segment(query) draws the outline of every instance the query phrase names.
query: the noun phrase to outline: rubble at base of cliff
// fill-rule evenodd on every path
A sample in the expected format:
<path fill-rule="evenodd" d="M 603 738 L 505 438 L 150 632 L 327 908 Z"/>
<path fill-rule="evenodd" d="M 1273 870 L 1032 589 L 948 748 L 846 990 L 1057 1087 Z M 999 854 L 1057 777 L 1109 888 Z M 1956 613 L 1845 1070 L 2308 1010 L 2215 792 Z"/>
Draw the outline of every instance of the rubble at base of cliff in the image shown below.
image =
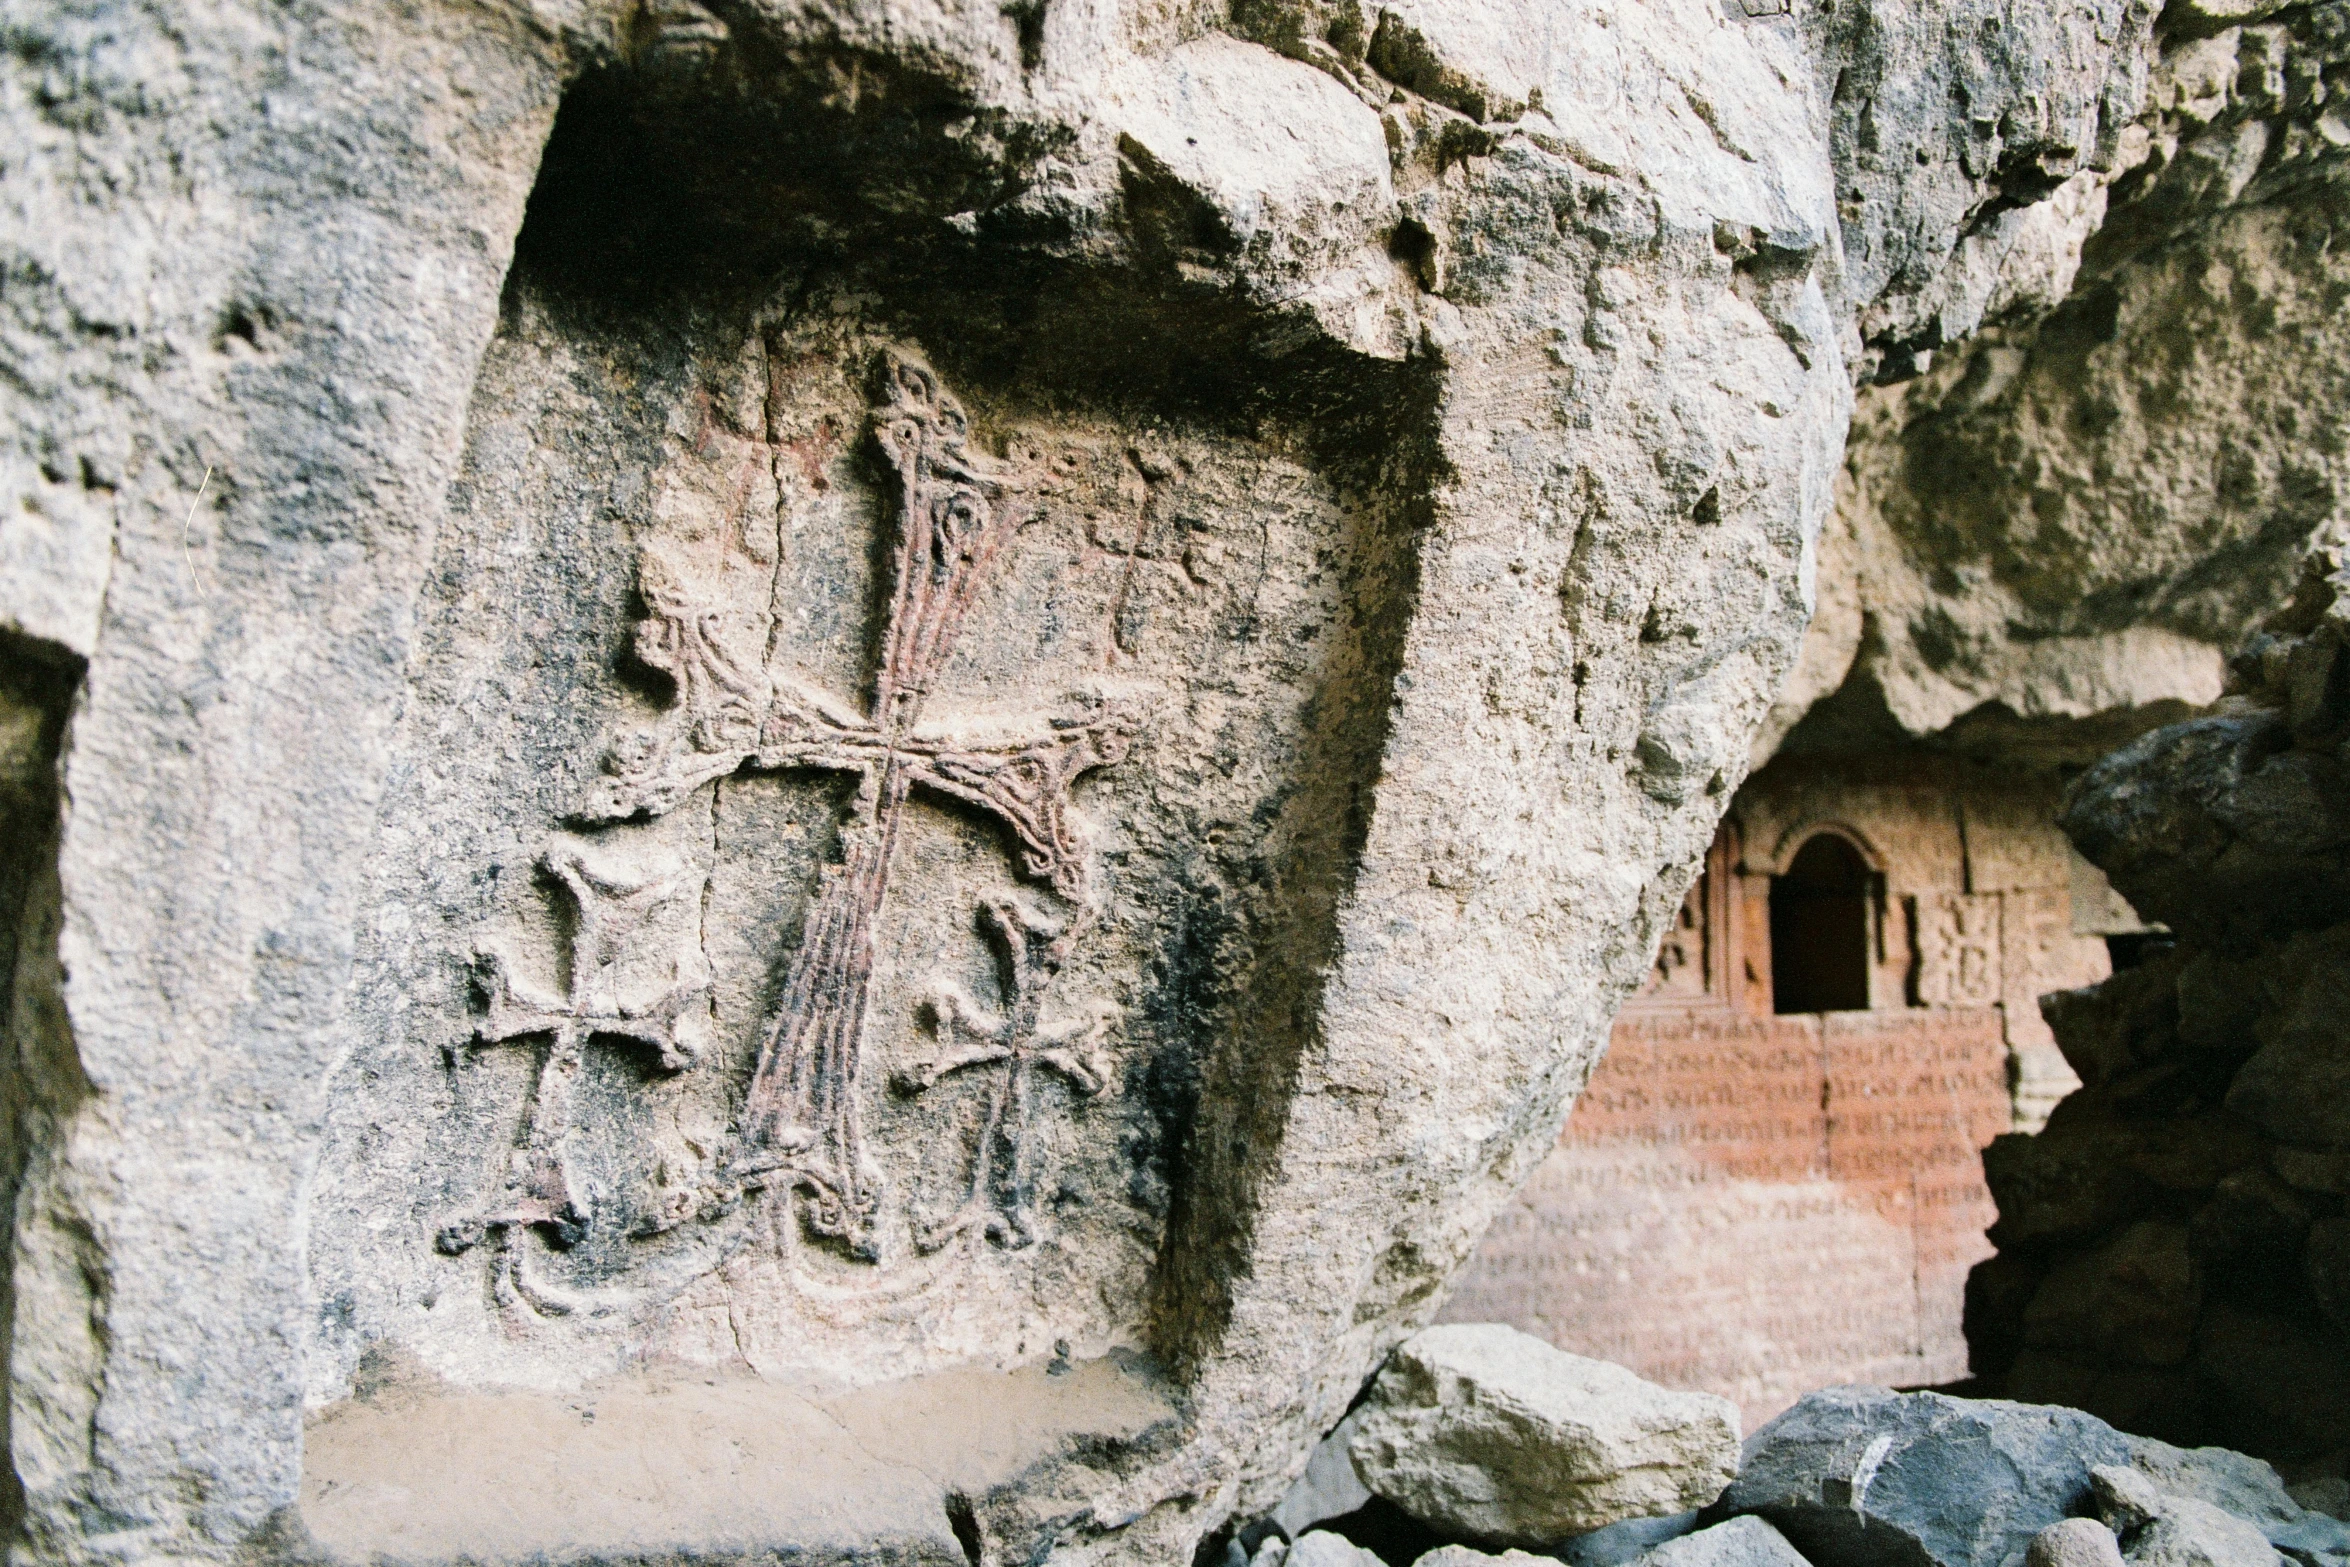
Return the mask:
<path fill-rule="evenodd" d="M 2078 1409 L 1869 1386 L 1832 1387 L 1809 1394 L 1738 1445 L 1736 1413 L 1723 1399 L 1655 1387 L 1619 1367 L 1567 1354 L 1504 1326 L 1480 1324 L 1432 1328 L 1403 1343 L 1279 1508 L 1201 1553 L 1215 1567 L 1674 1567 L 2244 1567 L 2344 1567 L 2350 1560 L 2350 1487 L 2320 1479 L 2288 1484 L 2268 1462 L 2226 1448 L 2181 1448 L 2121 1431 Z M 1537 1539 L 1544 1520 L 1577 1519 L 1585 1528 Z"/>

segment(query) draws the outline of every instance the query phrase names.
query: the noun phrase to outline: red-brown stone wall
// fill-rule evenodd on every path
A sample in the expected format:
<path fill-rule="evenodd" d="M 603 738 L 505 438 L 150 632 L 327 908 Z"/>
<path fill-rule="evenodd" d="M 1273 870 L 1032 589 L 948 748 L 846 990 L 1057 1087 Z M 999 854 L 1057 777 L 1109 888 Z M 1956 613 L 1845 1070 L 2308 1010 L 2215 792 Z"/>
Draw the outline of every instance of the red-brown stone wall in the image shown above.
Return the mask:
<path fill-rule="evenodd" d="M 1958 1312 L 1966 1269 L 1990 1251 L 1981 1234 L 1993 1217 L 1978 1150 L 2009 1123 L 2005 1049 L 1996 1013 L 1972 1010 L 1792 1017 L 1635 1015 L 1623 1019 L 1554 1156 L 1495 1226 L 1448 1307 L 1447 1320 L 1509 1321 L 1574 1351 L 1620 1362 L 1669 1385 L 1715 1389 L 1740 1402 L 1751 1427 L 1814 1386 L 1853 1379 L 1908 1384 L 1952 1380 L 1965 1372 Z"/>

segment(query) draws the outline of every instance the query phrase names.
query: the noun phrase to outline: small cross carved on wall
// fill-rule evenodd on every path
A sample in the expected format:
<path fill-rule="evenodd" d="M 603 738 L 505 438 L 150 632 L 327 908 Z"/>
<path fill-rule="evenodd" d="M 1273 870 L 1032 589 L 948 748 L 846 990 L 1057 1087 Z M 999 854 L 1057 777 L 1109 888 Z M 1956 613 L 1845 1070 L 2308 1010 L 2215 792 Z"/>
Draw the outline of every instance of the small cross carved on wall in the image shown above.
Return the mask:
<path fill-rule="evenodd" d="M 916 1245 L 931 1252 L 974 1230 L 1005 1244 L 1025 1245 L 1039 1238 L 1033 1210 L 1034 1144 L 1030 1117 L 1038 1072 L 1050 1069 L 1083 1096 L 1101 1092 L 1109 1069 L 1099 1050 L 1111 1017 L 1098 1013 L 1045 1026 L 1038 1019 L 1046 992 L 1083 928 L 1084 914 L 1067 924 L 1035 915 L 1013 899 L 995 898 L 981 903 L 980 921 L 997 953 L 1003 1010 L 991 1012 L 954 984 L 940 984 L 925 1004 L 940 1042 L 937 1055 L 893 1074 L 901 1093 L 921 1093 L 953 1074 L 1001 1063 L 1006 1068 L 991 1084 L 982 1132 L 973 1153 L 967 1197 L 951 1215 L 920 1230 Z"/>
<path fill-rule="evenodd" d="M 565 892 L 575 919 L 566 993 L 559 996 L 521 977 L 495 949 L 477 954 L 475 980 L 483 1011 L 469 1049 L 544 1043 L 531 1094 L 500 1196 L 485 1210 L 443 1226 L 435 1241 L 441 1251 L 456 1255 L 495 1238 L 503 1259 L 513 1230 L 538 1229 L 558 1248 L 575 1244 L 589 1223 L 564 1151 L 574 1092 L 589 1043 L 598 1040 L 646 1049 L 660 1071 L 674 1073 L 692 1066 L 703 1050 L 711 972 L 698 944 L 679 943 L 667 953 L 647 949 L 657 913 L 679 899 L 700 897 L 702 877 L 684 866 L 646 870 L 600 862 L 575 841 L 560 838 L 541 854 L 538 864 Z M 522 1283 L 501 1266 L 500 1290 Z"/>

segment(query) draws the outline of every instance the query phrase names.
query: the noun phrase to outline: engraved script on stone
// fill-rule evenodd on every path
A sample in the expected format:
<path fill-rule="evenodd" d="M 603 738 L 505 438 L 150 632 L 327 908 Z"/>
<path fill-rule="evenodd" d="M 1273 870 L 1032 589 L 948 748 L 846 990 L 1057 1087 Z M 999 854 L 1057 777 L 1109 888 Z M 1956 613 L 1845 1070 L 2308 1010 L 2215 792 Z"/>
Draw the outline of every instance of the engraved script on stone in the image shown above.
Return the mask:
<path fill-rule="evenodd" d="M 998 954 L 1001 1008 L 991 1009 L 951 982 L 933 986 L 922 1006 L 937 1049 L 892 1077 L 895 1092 L 917 1096 L 949 1076 L 997 1068 L 956 1206 L 914 1219 L 915 1247 L 927 1253 L 967 1235 L 1015 1249 L 1038 1239 L 1031 1124 L 1036 1074 L 1050 1070 L 1086 1096 L 1106 1086 L 1106 1008 L 1048 1023 L 1042 1014 L 1055 978 L 1096 919 L 1084 838 L 1070 801 L 1077 778 L 1125 759 L 1138 726 L 1132 712 L 1110 703 L 1040 717 L 1026 741 L 982 745 L 924 723 L 925 705 L 991 570 L 1014 553 L 1051 480 L 1032 457 L 993 462 L 971 449 L 965 412 L 928 369 L 896 353 L 887 356 L 873 438 L 899 481 L 891 562 L 870 701 L 847 702 L 728 652 L 721 611 L 652 551 L 638 565 L 645 616 L 634 635 L 637 659 L 668 678 L 675 697 L 662 723 L 620 737 L 573 820 L 590 833 L 666 817 L 718 780 L 740 773 L 815 771 L 857 781 L 837 861 L 825 867 L 762 1035 L 730 1142 L 706 1182 L 642 1225 L 653 1234 L 690 1219 L 722 1220 L 762 1194 L 792 1206 L 807 1231 L 866 1263 L 884 1260 L 877 1218 L 887 1179 L 864 1147 L 866 1033 L 878 936 L 909 795 L 916 790 L 981 815 L 1012 835 L 1018 872 L 1061 907 L 1006 895 L 981 901 L 977 923 Z M 483 959 L 475 1048 L 533 1039 L 549 1041 L 503 1196 L 487 1210 L 446 1225 L 440 1244 L 454 1253 L 496 1236 L 498 1297 L 549 1315 L 570 1309 L 514 1259 L 514 1232 L 531 1229 L 554 1249 L 574 1245 L 588 1221 L 562 1154 L 571 1083 L 588 1040 L 603 1036 L 653 1046 L 662 1070 L 683 1070 L 698 1052 L 687 1016 L 703 1019 L 709 969 L 681 962 L 670 990 L 633 1009 L 604 998 L 594 980 L 630 936 L 629 915 L 688 891 L 688 871 L 633 883 L 591 873 L 585 851 L 567 840 L 543 860 L 579 910 L 568 1000 L 519 987 L 502 958 Z"/>

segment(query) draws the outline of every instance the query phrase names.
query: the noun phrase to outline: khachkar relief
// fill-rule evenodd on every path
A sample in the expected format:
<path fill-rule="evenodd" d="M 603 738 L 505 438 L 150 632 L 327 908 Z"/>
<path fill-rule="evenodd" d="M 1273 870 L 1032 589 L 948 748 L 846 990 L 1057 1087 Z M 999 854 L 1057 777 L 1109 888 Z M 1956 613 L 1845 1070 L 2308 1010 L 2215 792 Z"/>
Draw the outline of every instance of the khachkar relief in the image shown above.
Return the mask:
<path fill-rule="evenodd" d="M 788 649 L 760 664 L 730 649 L 724 613 L 654 551 L 641 558 L 637 658 L 669 678 L 675 695 L 661 722 L 614 742 L 589 797 L 541 861 L 575 911 L 566 993 L 525 985 L 503 955 L 482 959 L 474 1049 L 532 1043 L 543 1051 L 534 1092 L 496 1199 L 440 1231 L 444 1252 L 490 1245 L 499 1300 L 555 1315 L 572 1308 L 559 1291 L 533 1283 L 528 1248 L 570 1249 L 591 1221 L 567 1162 L 572 1082 L 592 1044 L 636 1049 L 652 1073 L 694 1072 L 707 1057 L 709 968 L 698 946 L 677 947 L 662 912 L 697 904 L 703 883 L 690 867 L 609 864 L 600 844 L 672 815 L 736 774 L 799 773 L 853 778 L 854 796 L 780 977 L 726 1141 L 699 1178 L 633 1222 L 646 1238 L 694 1225 L 732 1236 L 691 1254 L 705 1273 L 755 1230 L 737 1216 L 760 1205 L 865 1264 L 886 1262 L 890 1181 L 867 1148 L 864 1123 L 875 1094 L 920 1098 L 946 1081 L 988 1077 L 984 1115 L 964 1135 L 968 1160 L 948 1199 L 908 1209 L 902 1231 L 921 1254 L 958 1242 L 1021 1249 L 1041 1236 L 1034 1196 L 1039 1085 L 1049 1076 L 1083 1097 L 1108 1084 L 1108 1009 L 1054 996 L 1055 981 L 1099 918 L 1073 784 L 1126 758 L 1136 725 L 1130 711 L 1108 704 L 1036 717 L 1031 735 L 1012 743 L 979 743 L 927 718 L 935 686 L 991 577 L 1015 556 L 1050 487 L 1041 462 L 1022 456 L 994 462 L 972 449 L 964 410 L 925 367 L 889 355 L 872 434 L 896 480 L 892 541 L 870 698 L 861 701 L 810 688 L 782 669 Z M 872 1017 L 877 952 L 911 797 L 920 794 L 994 826 L 1013 849 L 1018 890 L 977 899 L 971 916 L 999 971 L 993 1005 L 949 979 L 925 987 L 910 1019 Z M 870 1034 L 885 1030 L 895 1070 L 873 1071 Z"/>

